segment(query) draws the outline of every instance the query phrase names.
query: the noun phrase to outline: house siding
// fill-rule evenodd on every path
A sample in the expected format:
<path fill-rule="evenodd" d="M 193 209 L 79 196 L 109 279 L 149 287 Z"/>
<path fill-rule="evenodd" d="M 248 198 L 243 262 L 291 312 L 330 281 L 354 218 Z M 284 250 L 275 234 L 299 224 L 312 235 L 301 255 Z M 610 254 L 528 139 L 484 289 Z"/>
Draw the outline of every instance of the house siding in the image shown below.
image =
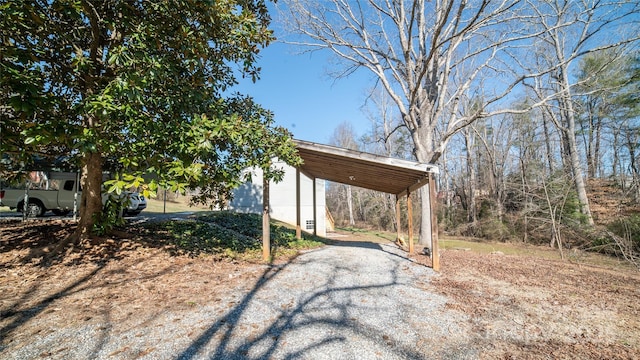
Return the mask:
<path fill-rule="evenodd" d="M 295 226 L 296 222 L 296 169 L 281 162 L 275 162 L 274 166 L 283 168 L 285 172 L 282 182 L 277 183 L 271 182 L 270 187 L 270 214 L 273 218 Z M 251 180 L 246 182 L 233 192 L 233 199 L 229 204 L 229 209 L 240 212 L 255 213 L 262 213 L 263 176 L 260 169 L 246 170 L 251 173 Z M 301 196 L 300 202 L 301 208 L 301 224 L 302 230 L 311 233 L 313 232 L 313 180 L 302 173 L 300 178 Z M 326 214 L 325 181 L 316 178 L 316 198 L 317 228 L 317 235 L 326 237 Z"/>

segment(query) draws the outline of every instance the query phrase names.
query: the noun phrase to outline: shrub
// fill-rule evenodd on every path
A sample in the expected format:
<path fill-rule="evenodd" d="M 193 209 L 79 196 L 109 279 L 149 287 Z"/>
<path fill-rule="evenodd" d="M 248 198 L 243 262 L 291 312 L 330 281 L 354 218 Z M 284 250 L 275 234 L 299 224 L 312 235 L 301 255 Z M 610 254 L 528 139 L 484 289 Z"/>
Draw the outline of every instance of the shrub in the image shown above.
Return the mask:
<path fill-rule="evenodd" d="M 494 241 L 508 241 L 512 236 L 512 232 L 509 226 L 501 221 L 497 218 L 490 218 L 471 223 L 463 224 L 457 227 L 457 231 L 455 233 L 459 235 L 472 237 Z"/>
<path fill-rule="evenodd" d="M 198 217 L 197 221 L 171 221 L 150 224 L 146 226 L 148 230 L 157 234 L 156 241 L 169 245 L 177 252 L 197 256 L 201 254 L 210 254 L 232 258 L 240 256 L 258 257 L 262 246 L 262 219 L 260 215 L 254 214 L 246 214 L 223 211 L 221 212 L 212 212 Z M 285 254 L 289 250 L 294 250 L 317 247 L 322 245 L 321 238 L 305 234 L 303 239 L 296 239 L 295 230 L 283 226 L 270 224 L 272 247 Z"/>
<path fill-rule="evenodd" d="M 607 228 L 611 233 L 615 234 L 618 238 L 608 239 L 600 239 L 600 242 L 613 243 L 617 249 L 617 251 L 623 253 L 622 255 L 633 255 L 637 256 L 640 252 L 640 216 L 636 215 L 633 215 L 628 217 L 622 218 L 615 221 L 608 225 Z"/>
<path fill-rule="evenodd" d="M 480 237 L 490 240 L 499 241 L 506 241 L 510 239 L 511 233 L 507 225 L 502 222 L 497 218 L 490 218 L 481 221 L 478 223 L 479 227 L 479 231 Z"/>

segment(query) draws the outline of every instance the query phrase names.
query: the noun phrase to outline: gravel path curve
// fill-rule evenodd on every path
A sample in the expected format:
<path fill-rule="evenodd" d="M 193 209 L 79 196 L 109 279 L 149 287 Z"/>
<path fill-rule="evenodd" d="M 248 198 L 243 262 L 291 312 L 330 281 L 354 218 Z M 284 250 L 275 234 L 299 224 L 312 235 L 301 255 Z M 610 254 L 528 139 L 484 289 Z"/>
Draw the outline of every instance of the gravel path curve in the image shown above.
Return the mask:
<path fill-rule="evenodd" d="M 219 294 L 225 299 L 219 304 L 205 304 L 188 310 L 167 312 L 131 331 L 112 332 L 105 338 L 103 329 L 112 325 L 107 323 L 64 328 L 37 339 L 31 344 L 1 357 L 12 359 L 40 358 L 47 348 L 72 339 L 78 346 L 69 347 L 61 353 L 48 353 L 48 358 L 82 359 L 87 358 L 108 359 L 131 358 L 117 351 L 126 343 L 129 349 L 137 349 L 138 359 L 439 359 L 473 359 L 479 355 L 468 342 L 468 322 L 461 313 L 445 308 L 446 298 L 430 290 L 430 279 L 436 275 L 431 269 L 413 262 L 403 252 L 392 245 L 361 242 L 341 242 L 303 253 L 290 263 L 277 266 L 262 266 L 264 274 L 253 287 L 241 287 L 226 294 Z"/>

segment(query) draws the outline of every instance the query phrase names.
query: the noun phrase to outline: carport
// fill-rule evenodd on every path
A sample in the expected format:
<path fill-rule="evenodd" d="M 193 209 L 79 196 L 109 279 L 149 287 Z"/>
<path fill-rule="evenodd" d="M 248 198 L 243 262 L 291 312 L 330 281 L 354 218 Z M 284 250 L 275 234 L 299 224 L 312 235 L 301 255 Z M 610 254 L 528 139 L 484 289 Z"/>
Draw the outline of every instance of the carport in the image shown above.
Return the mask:
<path fill-rule="evenodd" d="M 431 223 L 431 249 L 433 269 L 439 271 L 439 263 L 437 218 L 435 208 L 435 176 L 438 172 L 437 166 L 362 152 L 300 140 L 294 140 L 300 156 L 305 163 L 297 169 L 296 180 L 296 214 L 297 220 L 296 231 L 298 238 L 301 238 L 300 193 L 300 177 L 301 173 L 312 179 L 313 186 L 314 230 L 317 223 L 315 179 L 321 179 L 396 195 L 396 219 L 398 239 L 401 235 L 400 218 L 400 199 L 406 195 L 408 206 L 408 235 L 409 253 L 414 253 L 413 234 L 412 207 L 411 194 L 423 186 L 429 185 L 430 193 Z M 264 180 L 263 187 L 263 256 L 265 260 L 270 258 L 269 209 L 269 182 Z"/>

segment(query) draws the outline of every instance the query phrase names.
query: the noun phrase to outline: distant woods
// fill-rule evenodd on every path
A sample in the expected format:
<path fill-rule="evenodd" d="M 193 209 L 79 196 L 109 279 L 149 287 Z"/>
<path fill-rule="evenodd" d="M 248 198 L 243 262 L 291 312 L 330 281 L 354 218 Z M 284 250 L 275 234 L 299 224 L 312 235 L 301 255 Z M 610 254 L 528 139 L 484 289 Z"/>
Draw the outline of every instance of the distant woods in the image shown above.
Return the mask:
<path fill-rule="evenodd" d="M 640 58 L 635 55 L 619 56 L 611 51 L 603 51 L 584 57 L 572 76 L 570 99 L 543 99 L 558 89 L 549 88 L 558 84 L 556 74 L 547 74 L 546 87 L 533 88 L 510 106 L 530 110 L 523 112 L 507 113 L 480 119 L 462 129 L 452 138 L 438 163 L 441 173 L 438 178 L 438 215 L 440 230 L 447 233 L 501 241 L 521 241 L 537 244 L 547 244 L 562 250 L 574 247 L 614 253 L 637 262 L 640 249 L 640 191 L 640 108 L 637 97 L 640 92 Z M 339 146 L 413 160 L 412 145 L 400 120 L 389 111 L 384 93 L 373 94 L 365 110 L 370 120 L 371 127 L 357 132 L 347 123 L 335 129 L 331 142 Z M 327 204 L 339 225 L 355 225 L 395 231 L 395 196 L 338 184 L 329 184 Z M 583 211 L 576 187 L 576 175 L 573 151 L 577 156 L 587 196 L 587 206 L 596 227 L 589 226 L 589 218 Z M 574 122 L 572 131 L 566 111 L 567 105 L 562 101 L 571 101 Z M 543 100 L 542 105 L 532 108 L 528 105 Z M 574 134 L 575 148 L 568 143 Z"/>
<path fill-rule="evenodd" d="M 508 200 L 516 195 L 506 186 L 518 173 L 509 162 L 521 157 L 520 188 L 529 200 L 532 187 L 537 189 L 540 174 L 563 176 L 572 189 L 582 221 L 590 227 L 595 223 L 587 195 L 586 177 L 593 178 L 606 161 L 605 147 L 617 147 L 616 174 L 620 174 L 620 167 L 635 166 L 635 161 L 621 159 L 625 134 L 606 132 L 626 127 L 624 116 L 633 116 L 634 99 L 631 92 L 634 67 L 624 67 L 625 62 L 633 63 L 640 35 L 637 16 L 640 6 L 637 1 L 477 1 L 449 0 L 329 1 L 284 0 L 281 8 L 287 27 L 293 35 L 290 42 L 306 49 L 331 51 L 337 61 L 332 76 L 343 79 L 356 72 L 370 74 L 375 90 L 384 100 L 372 100 L 377 107 L 376 126 L 369 135 L 381 152 L 397 152 L 392 143 L 406 141 L 413 159 L 422 162 L 439 162 L 443 167 L 443 188 L 446 203 L 461 206 L 465 221 L 474 224 L 490 208 L 502 222 Z M 427 245 L 431 230 L 428 201 L 421 203 L 420 243 Z M 545 182 L 548 202 L 555 206 L 550 182 Z M 523 136 L 529 143 L 525 149 L 517 149 Z M 533 159 L 545 154 L 546 167 Z M 430 193 L 422 187 L 420 197 L 427 199 Z M 483 208 L 481 197 L 492 200 Z M 446 217 L 457 224 L 459 215 Z M 615 123 L 605 130 L 607 121 Z M 402 140 L 396 137 L 402 129 Z"/>
<path fill-rule="evenodd" d="M 332 76 L 343 79 L 356 72 L 370 74 L 374 88 L 366 103 L 372 119 L 371 130 L 357 129 L 359 149 L 439 164 L 441 168 L 439 195 L 441 228 L 476 236 L 496 238 L 521 238 L 526 241 L 544 241 L 560 248 L 567 246 L 566 227 L 578 227 L 593 232 L 602 215 L 595 212 L 589 198 L 591 181 L 595 179 L 611 181 L 624 199 L 637 199 L 638 44 L 640 37 L 638 18 L 640 4 L 636 1 L 475 1 L 449 0 L 329 1 L 283 0 L 282 13 L 292 34 L 290 42 L 309 50 L 331 51 L 337 61 Z M 386 212 L 369 212 L 373 207 L 388 208 L 384 197 L 353 189 L 344 189 L 342 196 L 351 191 L 351 206 L 344 198 L 350 222 L 362 221 L 380 226 L 386 223 Z M 420 241 L 423 245 L 430 236 L 429 209 L 424 200 L 421 205 Z M 329 203 L 339 207 L 337 186 Z M 420 197 L 428 199 L 429 191 L 420 191 Z"/>

